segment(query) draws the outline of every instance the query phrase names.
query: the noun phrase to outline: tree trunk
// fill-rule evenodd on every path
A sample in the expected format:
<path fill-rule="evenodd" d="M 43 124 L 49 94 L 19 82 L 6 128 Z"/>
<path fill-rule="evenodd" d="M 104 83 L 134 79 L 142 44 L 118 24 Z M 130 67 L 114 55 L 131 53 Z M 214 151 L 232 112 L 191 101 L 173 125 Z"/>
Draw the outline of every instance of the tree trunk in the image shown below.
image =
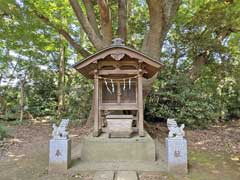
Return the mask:
<path fill-rule="evenodd" d="M 171 22 L 172 18 L 176 15 L 178 8 L 180 4 L 180 0 L 147 0 L 150 18 L 149 30 L 146 34 L 143 43 L 142 48 L 142 52 L 159 61 L 160 61 L 160 54 L 163 44 L 163 43 L 168 31 L 171 26 Z M 149 80 L 144 79 L 143 84 L 144 95 L 146 96 L 148 94 L 152 87 L 154 81 L 157 77 L 157 74 L 150 79 L 147 79 Z"/>
<path fill-rule="evenodd" d="M 209 51 L 206 51 L 202 53 L 198 55 L 197 55 L 188 73 L 190 78 L 193 80 L 195 80 L 199 75 L 201 71 L 201 70 L 206 63 L 207 65 L 209 55 Z"/>
<path fill-rule="evenodd" d="M 119 0 L 118 3 L 118 33 L 120 38 L 124 40 L 125 44 L 127 41 L 127 1 L 125 0 Z"/>
<path fill-rule="evenodd" d="M 94 10 L 94 6 L 91 0 L 83 0 L 84 5 L 85 5 L 87 17 L 95 32 L 100 38 L 101 36 L 98 26 L 95 13 Z"/>
<path fill-rule="evenodd" d="M 21 79 L 20 82 L 20 103 L 19 101 L 20 105 L 20 122 L 24 121 L 23 120 L 24 110 L 24 80 Z"/>
<path fill-rule="evenodd" d="M 108 4 L 108 0 L 98 0 L 98 2 L 100 13 L 101 33 L 102 31 L 103 40 L 105 45 L 110 45 L 112 41 L 112 25 L 111 12 Z"/>
<path fill-rule="evenodd" d="M 59 91 L 58 98 L 58 110 L 57 115 L 58 113 L 58 119 L 60 120 L 62 117 L 62 112 L 64 111 L 65 93 L 65 48 L 64 41 L 62 37 L 62 35 L 60 39 L 61 46 L 59 52 L 60 53 L 59 60 L 59 70 L 58 87 L 58 93 Z"/>
<path fill-rule="evenodd" d="M 74 12 L 79 22 L 87 35 L 89 39 L 96 49 L 100 50 L 101 49 L 107 46 L 106 42 L 102 40 L 102 38 L 98 36 L 93 27 L 86 16 L 84 14 L 82 9 L 77 0 L 69 0 L 70 4 L 71 5 Z"/>

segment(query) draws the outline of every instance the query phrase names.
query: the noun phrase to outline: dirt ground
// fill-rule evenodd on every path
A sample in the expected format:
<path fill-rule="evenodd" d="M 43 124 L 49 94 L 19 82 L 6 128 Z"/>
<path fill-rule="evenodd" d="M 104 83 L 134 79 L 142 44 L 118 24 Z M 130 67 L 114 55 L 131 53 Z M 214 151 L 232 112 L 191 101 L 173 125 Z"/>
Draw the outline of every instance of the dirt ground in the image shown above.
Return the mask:
<path fill-rule="evenodd" d="M 189 173 L 183 177 L 171 175 L 173 174 L 147 172 L 139 174 L 141 180 L 240 180 L 240 121 L 236 121 L 231 123 L 212 127 L 206 130 L 186 130 L 186 135 L 188 142 Z M 42 121 L 38 121 L 34 122 L 27 122 L 21 125 L 17 125 L 13 123 L 7 123 L 9 135 L 4 141 L 0 141 L 0 180 L 61 180 L 92 180 L 94 173 L 90 172 L 64 175 L 54 174 L 48 174 L 48 141 L 51 137 L 51 127 L 49 123 Z M 167 135 L 167 130 L 164 124 L 148 124 L 146 128 L 154 137 L 159 139 L 162 143 Z M 73 125 L 70 129 L 70 133 L 73 144 L 73 146 L 79 143 L 81 137 L 89 133 L 92 129 L 85 127 L 77 127 Z"/>

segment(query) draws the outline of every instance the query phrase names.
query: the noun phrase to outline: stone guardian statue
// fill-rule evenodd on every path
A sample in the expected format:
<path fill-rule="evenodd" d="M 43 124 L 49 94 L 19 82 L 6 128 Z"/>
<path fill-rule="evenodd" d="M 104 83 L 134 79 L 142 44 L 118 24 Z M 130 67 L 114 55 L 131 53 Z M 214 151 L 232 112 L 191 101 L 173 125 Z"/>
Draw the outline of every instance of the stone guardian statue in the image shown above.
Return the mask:
<path fill-rule="evenodd" d="M 49 172 L 54 172 L 54 173 L 58 172 L 62 172 L 66 170 L 70 167 L 71 161 L 71 141 L 68 136 L 67 128 L 69 123 L 69 119 L 62 119 L 58 128 L 56 124 L 53 124 L 52 129 L 53 127 L 52 135 L 52 139 L 50 139 L 49 144 Z"/>
<path fill-rule="evenodd" d="M 167 161 L 168 171 L 172 173 L 174 173 L 173 172 L 178 174 L 187 173 L 188 169 L 187 168 L 187 142 L 185 138 L 184 139 L 185 133 L 183 129 L 184 129 L 185 125 L 183 124 L 179 127 L 176 122 L 175 119 L 167 119 L 167 126 L 169 130 L 169 133 L 167 138 L 166 139 L 166 149 Z"/>
<path fill-rule="evenodd" d="M 52 135 L 54 140 L 55 139 L 68 139 L 68 135 L 67 128 L 69 123 L 69 119 L 62 119 L 61 123 L 60 124 L 58 128 L 55 123 L 54 125 L 53 123 L 52 129 L 53 127 Z"/>
<path fill-rule="evenodd" d="M 185 133 L 183 129 L 184 129 L 185 125 L 183 124 L 182 123 L 180 127 L 179 128 L 176 121 L 174 120 L 176 119 L 167 119 L 167 126 L 169 130 L 169 132 L 168 137 L 171 138 L 182 139 L 185 135 Z"/>

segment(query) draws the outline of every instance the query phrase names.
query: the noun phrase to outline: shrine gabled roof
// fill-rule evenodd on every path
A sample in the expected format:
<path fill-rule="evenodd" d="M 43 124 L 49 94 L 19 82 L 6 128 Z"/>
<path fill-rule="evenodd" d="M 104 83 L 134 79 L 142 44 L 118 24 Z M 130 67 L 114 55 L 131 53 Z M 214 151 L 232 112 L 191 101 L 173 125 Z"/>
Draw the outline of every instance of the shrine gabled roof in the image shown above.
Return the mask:
<path fill-rule="evenodd" d="M 155 69 L 153 70 L 155 71 L 150 74 L 155 74 L 160 68 L 164 66 L 163 64 L 144 54 L 143 53 L 131 48 L 124 45 L 114 45 L 110 46 L 101 50 L 77 63 L 72 66 L 74 68 L 85 76 L 88 77 L 90 77 L 85 73 L 89 70 L 86 68 L 92 64 L 95 64 L 100 60 L 104 59 L 109 56 L 117 61 L 123 59 L 125 55 L 126 56 L 130 57 L 132 59 L 139 60 L 143 62 L 147 65 L 153 67 L 150 69 Z"/>

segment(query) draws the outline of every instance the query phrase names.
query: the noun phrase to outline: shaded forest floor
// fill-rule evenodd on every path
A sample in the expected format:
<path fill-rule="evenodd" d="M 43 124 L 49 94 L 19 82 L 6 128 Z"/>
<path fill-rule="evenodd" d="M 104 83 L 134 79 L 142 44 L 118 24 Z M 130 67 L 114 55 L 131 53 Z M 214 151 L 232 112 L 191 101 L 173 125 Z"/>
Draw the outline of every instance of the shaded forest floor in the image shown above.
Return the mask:
<path fill-rule="evenodd" d="M 169 174 L 147 173 L 140 173 L 140 180 L 160 180 L 164 179 L 171 180 L 239 180 L 240 178 L 240 121 L 236 121 L 227 124 L 210 127 L 208 130 L 186 130 L 186 134 L 188 141 L 189 174 L 183 177 L 175 177 Z M 2 141 L 0 141 L 0 180 L 15 180 L 40 179 L 44 180 L 51 179 L 51 180 L 72 179 L 92 180 L 93 176 L 93 172 L 88 172 L 79 174 L 59 175 L 49 175 L 47 170 L 48 164 L 48 141 L 51 137 L 51 127 L 49 123 L 42 121 L 30 122 L 30 121 L 20 125 L 12 123 L 5 124 L 8 126 L 9 137 Z M 164 124 L 148 124 L 146 128 L 150 133 L 153 136 L 163 143 L 164 139 L 167 135 L 167 130 Z M 81 137 L 87 134 L 91 131 L 89 127 L 71 127 L 70 130 L 71 138 L 74 146 L 79 143 Z"/>

